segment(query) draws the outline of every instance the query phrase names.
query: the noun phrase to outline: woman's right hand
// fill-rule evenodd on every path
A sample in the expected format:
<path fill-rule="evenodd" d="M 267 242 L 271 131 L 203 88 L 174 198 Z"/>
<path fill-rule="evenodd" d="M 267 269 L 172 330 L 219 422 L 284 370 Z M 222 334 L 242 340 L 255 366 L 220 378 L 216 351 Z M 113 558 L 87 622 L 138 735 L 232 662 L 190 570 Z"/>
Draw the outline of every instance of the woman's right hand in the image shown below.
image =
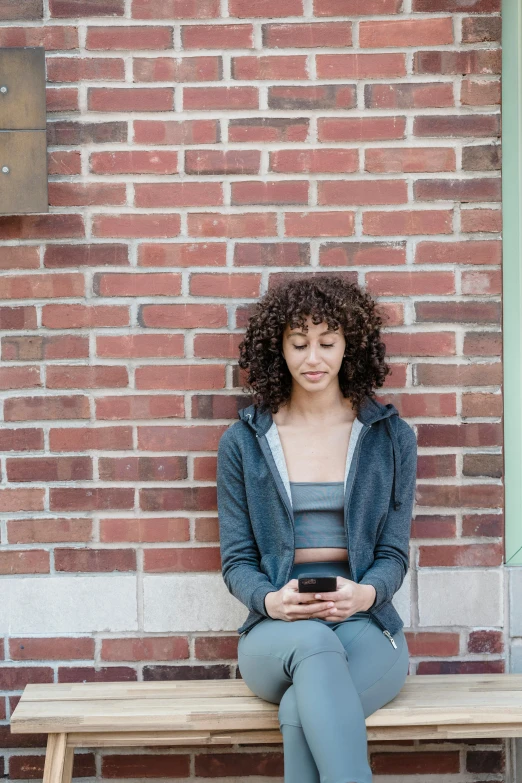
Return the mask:
<path fill-rule="evenodd" d="M 292 579 L 279 590 L 265 594 L 265 607 L 271 619 L 280 619 L 289 622 L 302 619 L 309 619 L 313 617 L 327 617 L 335 603 L 313 598 L 315 593 L 299 593 L 298 588 L 298 579 Z"/>

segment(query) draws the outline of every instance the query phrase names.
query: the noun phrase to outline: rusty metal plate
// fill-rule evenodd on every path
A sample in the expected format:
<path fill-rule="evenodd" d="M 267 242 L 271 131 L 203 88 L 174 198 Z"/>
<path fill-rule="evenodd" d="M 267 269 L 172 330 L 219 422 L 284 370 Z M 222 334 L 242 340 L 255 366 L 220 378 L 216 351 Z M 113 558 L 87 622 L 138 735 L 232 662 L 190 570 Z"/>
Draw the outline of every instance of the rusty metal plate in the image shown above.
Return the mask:
<path fill-rule="evenodd" d="M 47 173 L 46 134 L 45 130 L 0 131 L 0 214 L 15 214 L 37 212 L 48 212 Z"/>
<path fill-rule="evenodd" d="M 21 48 L 0 48 L 0 129 L 44 129 L 46 120 L 45 85 L 45 52 L 44 47 L 25 47 Z"/>

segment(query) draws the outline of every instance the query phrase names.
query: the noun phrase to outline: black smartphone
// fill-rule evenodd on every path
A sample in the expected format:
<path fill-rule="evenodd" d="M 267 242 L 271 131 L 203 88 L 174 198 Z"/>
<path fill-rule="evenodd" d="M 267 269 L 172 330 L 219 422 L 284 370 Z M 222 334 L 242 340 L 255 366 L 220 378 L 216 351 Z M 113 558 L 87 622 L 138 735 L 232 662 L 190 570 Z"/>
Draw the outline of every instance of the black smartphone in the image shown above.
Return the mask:
<path fill-rule="evenodd" d="M 309 593 L 335 592 L 337 589 L 337 577 L 329 575 L 325 576 L 314 574 L 301 574 L 298 578 L 298 592 Z"/>

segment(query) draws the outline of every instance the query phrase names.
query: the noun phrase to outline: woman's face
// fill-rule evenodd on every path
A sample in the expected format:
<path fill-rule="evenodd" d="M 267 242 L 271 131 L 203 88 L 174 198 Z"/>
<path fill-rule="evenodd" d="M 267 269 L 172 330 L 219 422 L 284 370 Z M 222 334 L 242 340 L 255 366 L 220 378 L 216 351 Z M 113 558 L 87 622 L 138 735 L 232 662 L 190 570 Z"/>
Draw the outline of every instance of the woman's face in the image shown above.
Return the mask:
<path fill-rule="evenodd" d="M 330 331 L 326 322 L 314 325 L 309 316 L 306 320 L 307 332 L 298 327 L 292 328 L 287 324 L 283 334 L 283 354 L 290 372 L 294 381 L 307 391 L 323 390 L 333 382 L 338 384 L 337 378 L 342 361 L 346 343 L 344 335 L 339 326 L 335 331 Z"/>

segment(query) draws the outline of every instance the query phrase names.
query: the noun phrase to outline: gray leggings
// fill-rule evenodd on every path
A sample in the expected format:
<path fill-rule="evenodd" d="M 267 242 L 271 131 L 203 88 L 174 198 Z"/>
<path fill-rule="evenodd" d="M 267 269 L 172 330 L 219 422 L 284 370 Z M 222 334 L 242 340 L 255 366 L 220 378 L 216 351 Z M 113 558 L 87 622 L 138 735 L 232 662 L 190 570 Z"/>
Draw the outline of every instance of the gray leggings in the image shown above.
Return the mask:
<path fill-rule="evenodd" d="M 403 629 L 393 634 L 397 650 L 367 612 L 358 612 L 343 621 L 332 622 L 317 618 L 289 622 L 266 617 L 241 637 L 238 644 L 238 665 L 243 680 L 256 695 L 267 701 L 279 704 L 278 717 L 283 738 L 285 783 L 372 783 L 372 773 L 368 758 L 365 718 L 394 698 L 403 687 L 409 668 L 409 653 Z M 332 561 L 295 564 L 290 578 L 296 578 L 302 571 L 350 577 L 347 563 Z"/>

